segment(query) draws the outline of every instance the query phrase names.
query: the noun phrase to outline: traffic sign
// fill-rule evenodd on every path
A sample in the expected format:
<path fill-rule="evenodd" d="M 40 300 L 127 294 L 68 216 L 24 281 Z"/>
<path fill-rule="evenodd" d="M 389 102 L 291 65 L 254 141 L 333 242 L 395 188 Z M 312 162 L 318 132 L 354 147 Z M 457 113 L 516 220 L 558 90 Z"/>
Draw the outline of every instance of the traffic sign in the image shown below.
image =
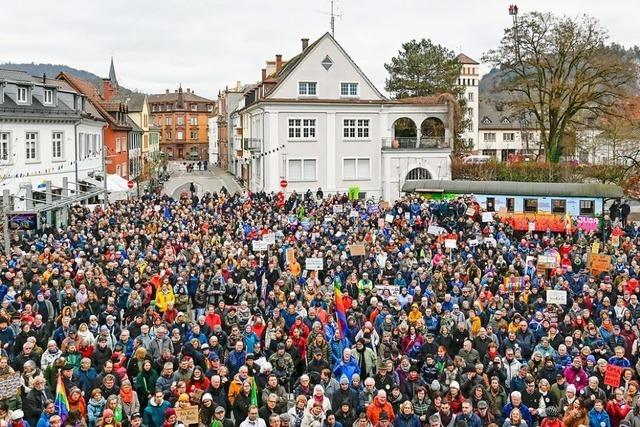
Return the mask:
<path fill-rule="evenodd" d="M 133 189 L 135 185 L 134 181 L 133 180 L 129 180 L 127 184 L 127 185 L 129 189 Z"/>
<path fill-rule="evenodd" d="M 285 187 L 286 189 L 288 185 L 288 181 L 286 179 L 282 179 L 280 182 L 280 186 L 284 189 Z"/>

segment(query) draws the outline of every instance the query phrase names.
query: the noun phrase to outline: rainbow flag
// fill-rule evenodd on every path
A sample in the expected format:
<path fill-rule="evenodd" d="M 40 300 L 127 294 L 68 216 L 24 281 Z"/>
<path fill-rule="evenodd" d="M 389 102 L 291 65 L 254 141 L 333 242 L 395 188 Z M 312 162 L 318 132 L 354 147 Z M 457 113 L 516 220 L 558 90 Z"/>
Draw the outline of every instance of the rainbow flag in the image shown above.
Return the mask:
<path fill-rule="evenodd" d="M 55 407 L 58 414 L 61 417 L 63 425 L 66 420 L 69 412 L 69 405 L 68 401 L 67 396 L 61 374 L 59 374 L 58 377 L 56 389 L 55 403 Z"/>
<path fill-rule="evenodd" d="M 347 336 L 348 328 L 345 308 L 344 306 L 340 280 L 336 277 L 334 280 L 334 303 L 338 325 L 341 333 L 341 338 L 345 338 Z"/>

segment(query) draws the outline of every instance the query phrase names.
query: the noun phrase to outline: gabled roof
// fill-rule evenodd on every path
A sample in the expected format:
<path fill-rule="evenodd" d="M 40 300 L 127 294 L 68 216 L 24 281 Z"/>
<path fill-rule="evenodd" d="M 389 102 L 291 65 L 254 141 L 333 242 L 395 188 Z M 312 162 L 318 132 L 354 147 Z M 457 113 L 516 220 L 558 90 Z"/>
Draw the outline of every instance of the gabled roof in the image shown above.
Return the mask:
<path fill-rule="evenodd" d="M 106 102 L 102 98 L 95 87 L 91 83 L 65 72 L 60 72 L 56 78 L 66 82 L 74 89 L 86 96 L 89 101 L 101 116 L 112 126 L 126 129 L 127 127 L 120 124 L 117 121 L 108 111 L 117 111 L 117 109 L 108 110 L 105 106 Z"/>
<path fill-rule="evenodd" d="M 170 93 L 166 94 L 159 94 L 149 95 L 148 100 L 150 102 L 156 103 L 169 102 L 177 102 L 179 93 L 177 92 Z M 182 95 L 183 100 L 189 102 L 201 102 L 212 103 L 215 101 L 187 92 L 183 92 Z"/>
<path fill-rule="evenodd" d="M 128 112 L 141 112 L 143 109 L 146 96 L 145 94 L 137 93 L 131 93 L 127 94 L 119 94 L 112 98 L 115 101 L 121 102 L 128 107 Z"/>
<path fill-rule="evenodd" d="M 386 97 L 380 93 L 376 87 L 362 71 L 349 55 L 328 31 L 325 34 L 312 43 L 302 52 L 288 61 L 275 76 L 269 76 L 274 78 L 277 82 L 266 95 L 266 98 L 278 88 L 286 79 L 319 44 L 322 40 L 327 39 L 331 40 L 344 55 L 365 81 L 371 86 L 381 99 L 386 99 Z"/>
<path fill-rule="evenodd" d="M 479 65 L 479 63 L 468 56 L 462 53 L 460 53 L 456 58 L 459 63 L 462 64 L 475 65 Z"/>

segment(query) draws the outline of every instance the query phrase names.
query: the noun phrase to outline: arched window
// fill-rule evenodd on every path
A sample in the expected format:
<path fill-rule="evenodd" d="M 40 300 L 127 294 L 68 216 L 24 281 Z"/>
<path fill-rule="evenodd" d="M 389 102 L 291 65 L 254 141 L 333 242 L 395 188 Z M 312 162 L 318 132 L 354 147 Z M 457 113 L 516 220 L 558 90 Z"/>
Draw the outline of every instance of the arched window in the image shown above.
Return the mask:
<path fill-rule="evenodd" d="M 407 173 L 406 178 L 407 181 L 426 180 L 432 179 L 432 177 L 428 170 L 424 168 L 419 167 L 413 169 Z"/>

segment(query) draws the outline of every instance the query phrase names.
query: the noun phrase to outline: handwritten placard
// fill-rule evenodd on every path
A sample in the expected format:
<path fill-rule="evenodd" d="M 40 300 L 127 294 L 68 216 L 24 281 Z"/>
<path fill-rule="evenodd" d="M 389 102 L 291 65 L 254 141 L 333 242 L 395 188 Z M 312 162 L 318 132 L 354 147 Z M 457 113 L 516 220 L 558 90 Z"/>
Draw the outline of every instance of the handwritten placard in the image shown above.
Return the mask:
<path fill-rule="evenodd" d="M 469 207 L 468 209 L 467 207 L 466 214 L 467 216 L 471 216 L 471 217 L 475 216 L 476 212 L 476 211 L 473 207 Z"/>
<path fill-rule="evenodd" d="M 483 212 L 482 215 L 482 222 L 493 222 L 493 216 L 492 212 Z"/>
<path fill-rule="evenodd" d="M 198 424 L 199 420 L 199 406 L 190 406 L 186 408 L 176 408 L 175 410 L 177 419 L 187 426 L 193 424 Z"/>
<path fill-rule="evenodd" d="M 609 386 L 616 388 L 620 386 L 623 368 L 612 364 L 607 364 L 605 372 L 604 383 Z"/>
<path fill-rule="evenodd" d="M 457 247 L 457 240 L 455 239 L 445 239 L 445 248 L 454 249 L 458 248 Z"/>
<path fill-rule="evenodd" d="M 319 270 L 323 270 L 323 258 L 307 258 L 305 261 L 305 268 L 308 270 L 313 270 L 317 271 Z"/>
<path fill-rule="evenodd" d="M 361 244 L 355 244 L 349 246 L 349 249 L 352 256 L 364 256 L 365 254 L 365 246 Z"/>
<path fill-rule="evenodd" d="M 268 244 L 266 241 L 262 240 L 263 241 L 258 240 L 254 240 L 253 242 L 252 240 L 252 247 L 253 251 L 259 252 L 262 251 L 267 251 L 268 249 Z"/>
<path fill-rule="evenodd" d="M 546 290 L 546 304 L 556 304 L 567 305 L 567 291 L 563 290 Z"/>

